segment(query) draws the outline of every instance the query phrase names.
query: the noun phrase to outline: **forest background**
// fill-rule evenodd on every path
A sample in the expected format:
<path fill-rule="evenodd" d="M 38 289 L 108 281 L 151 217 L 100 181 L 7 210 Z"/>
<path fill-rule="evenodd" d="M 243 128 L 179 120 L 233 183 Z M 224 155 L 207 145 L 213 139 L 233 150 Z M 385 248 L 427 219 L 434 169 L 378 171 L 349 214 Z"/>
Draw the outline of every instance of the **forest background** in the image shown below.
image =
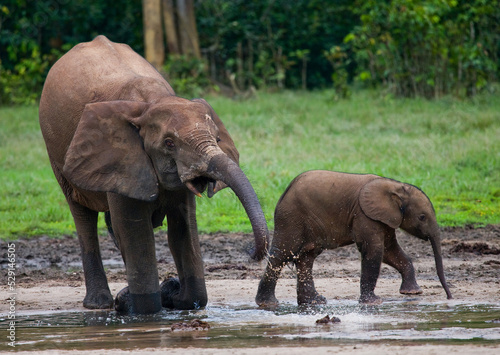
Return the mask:
<path fill-rule="evenodd" d="M 53 63 L 75 44 L 91 40 L 99 34 L 107 35 L 111 40 L 128 44 L 166 74 L 178 94 L 197 96 L 208 90 L 217 90 L 238 95 L 250 95 L 252 91 L 272 88 L 283 89 L 316 89 L 334 87 L 338 98 L 349 97 L 352 82 L 367 87 L 381 87 L 394 96 L 436 98 L 448 95 L 471 97 L 484 90 L 490 90 L 499 77 L 500 37 L 500 0 L 293 0 L 119 0 L 111 2 L 104 0 L 1 0 L 0 8 L 0 104 L 34 103 L 38 99 L 46 74 Z"/>
<path fill-rule="evenodd" d="M 0 230 L 0 239 L 44 234 L 59 235 L 74 232 L 70 213 L 50 167 L 38 125 L 37 104 L 47 72 L 55 61 L 73 46 L 102 34 L 114 41 L 126 43 L 154 64 L 180 96 L 188 98 L 205 96 L 223 120 L 239 148 L 243 168 L 256 189 L 271 229 L 274 207 L 281 193 L 296 175 L 307 169 L 323 169 L 378 174 L 414 184 L 422 188 L 432 200 L 441 226 L 500 224 L 500 104 L 498 79 L 500 74 L 500 0 L 400 0 L 386 1 L 252 0 L 119 0 L 111 2 L 102 0 L 0 0 L 0 7 Z M 201 232 L 250 231 L 248 220 L 236 197 L 227 188 L 212 199 L 198 199 L 198 221 Z"/>

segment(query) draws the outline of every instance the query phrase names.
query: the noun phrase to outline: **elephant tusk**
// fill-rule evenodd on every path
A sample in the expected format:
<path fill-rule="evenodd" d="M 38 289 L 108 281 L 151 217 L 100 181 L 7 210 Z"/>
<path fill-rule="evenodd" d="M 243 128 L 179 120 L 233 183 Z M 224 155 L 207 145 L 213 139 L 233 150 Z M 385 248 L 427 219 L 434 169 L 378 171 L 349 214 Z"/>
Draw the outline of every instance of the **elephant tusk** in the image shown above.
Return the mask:
<path fill-rule="evenodd" d="M 185 184 L 190 191 L 194 193 L 197 197 L 202 197 L 201 193 L 198 191 L 190 181 L 186 181 L 188 182 L 185 182 Z"/>

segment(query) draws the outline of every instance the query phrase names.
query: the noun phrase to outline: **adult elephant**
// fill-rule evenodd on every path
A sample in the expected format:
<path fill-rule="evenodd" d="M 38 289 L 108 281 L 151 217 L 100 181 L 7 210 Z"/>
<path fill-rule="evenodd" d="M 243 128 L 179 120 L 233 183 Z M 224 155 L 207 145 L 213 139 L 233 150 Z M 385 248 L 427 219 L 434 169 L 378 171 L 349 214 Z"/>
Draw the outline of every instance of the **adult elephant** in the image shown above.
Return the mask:
<path fill-rule="evenodd" d="M 73 216 L 81 248 L 84 273 L 87 292 L 83 302 L 86 308 L 96 309 L 112 307 L 113 301 L 102 264 L 97 235 L 98 212 L 106 212 L 106 220 L 121 252 L 126 267 L 128 287 L 120 292 L 114 301 L 116 310 L 142 314 L 158 312 L 162 306 L 179 309 L 189 309 L 206 306 L 207 298 L 203 266 L 197 232 L 195 198 L 208 188 L 209 197 L 227 185 L 236 193 L 247 213 L 254 231 L 255 245 L 252 256 L 257 261 L 265 256 L 269 236 L 265 218 L 256 195 L 249 181 L 238 165 L 239 154 L 223 123 L 206 101 L 199 99 L 190 101 L 176 96 L 173 89 L 149 63 L 125 44 L 114 43 L 100 35 L 91 42 L 79 44 L 62 57 L 50 70 L 43 89 L 39 110 L 40 124 L 53 170 L 66 198 Z M 153 228 L 161 225 L 166 215 L 168 225 L 168 241 L 180 279 L 168 280 L 159 286 L 155 253 Z"/>

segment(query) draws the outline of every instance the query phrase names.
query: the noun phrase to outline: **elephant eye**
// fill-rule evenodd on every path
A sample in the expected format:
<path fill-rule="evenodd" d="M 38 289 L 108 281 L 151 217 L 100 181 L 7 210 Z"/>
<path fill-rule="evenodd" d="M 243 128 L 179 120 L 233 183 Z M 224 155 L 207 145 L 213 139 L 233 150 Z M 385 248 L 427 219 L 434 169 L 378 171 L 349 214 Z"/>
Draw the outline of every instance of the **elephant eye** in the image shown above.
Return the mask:
<path fill-rule="evenodd" d="M 217 137 L 216 140 L 217 143 L 221 142 L 221 141 L 220 137 Z"/>
<path fill-rule="evenodd" d="M 426 218 L 425 214 L 421 214 L 418 218 L 420 221 L 424 221 Z"/>
<path fill-rule="evenodd" d="M 169 149 L 175 148 L 175 144 L 172 139 L 166 139 L 165 141 L 165 145 L 169 148 L 171 148 Z"/>

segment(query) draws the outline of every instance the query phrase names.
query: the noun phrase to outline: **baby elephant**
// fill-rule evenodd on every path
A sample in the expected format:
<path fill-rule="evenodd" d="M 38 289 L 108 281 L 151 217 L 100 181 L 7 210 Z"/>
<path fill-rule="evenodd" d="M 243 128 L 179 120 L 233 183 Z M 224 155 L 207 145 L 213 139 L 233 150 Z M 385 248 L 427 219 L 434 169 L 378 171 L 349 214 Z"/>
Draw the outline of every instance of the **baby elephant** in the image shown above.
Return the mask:
<path fill-rule="evenodd" d="M 275 294 L 277 280 L 284 265 L 289 262 L 294 262 L 297 269 L 297 304 L 324 304 L 327 300 L 316 291 L 313 280 L 312 271 L 314 260 L 322 251 L 356 243 L 362 257 L 360 288 L 360 303 L 372 304 L 381 302 L 374 292 L 382 261 L 393 267 L 402 275 L 401 294 L 418 294 L 423 293 L 416 281 L 414 268 L 411 261 L 398 244 L 395 235 L 395 229 L 400 228 L 421 239 L 430 241 L 434 252 L 437 273 L 448 298 L 452 297 L 445 280 L 441 254 L 440 236 L 433 207 L 427 196 L 417 187 L 379 176 L 354 174 L 325 171 L 308 171 L 295 178 L 280 198 L 275 211 L 275 231 L 267 267 L 259 285 L 256 301 L 258 305 L 266 307 L 278 304 Z"/>

